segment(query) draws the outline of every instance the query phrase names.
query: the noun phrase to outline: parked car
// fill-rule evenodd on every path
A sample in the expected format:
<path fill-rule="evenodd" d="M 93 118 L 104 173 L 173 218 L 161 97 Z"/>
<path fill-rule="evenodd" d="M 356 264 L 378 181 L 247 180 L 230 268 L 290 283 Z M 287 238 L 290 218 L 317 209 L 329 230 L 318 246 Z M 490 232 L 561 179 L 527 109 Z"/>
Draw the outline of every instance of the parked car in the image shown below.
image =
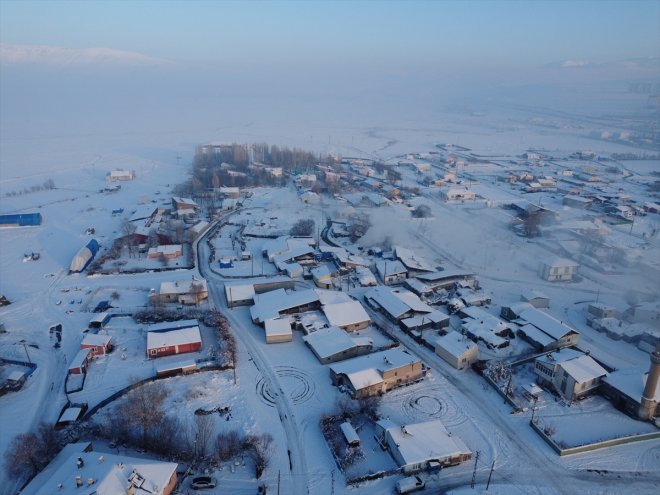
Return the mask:
<path fill-rule="evenodd" d="M 196 489 L 215 488 L 217 484 L 216 479 L 212 477 L 208 476 L 200 476 L 193 478 L 191 484 L 191 488 Z"/>
<path fill-rule="evenodd" d="M 418 476 L 414 476 L 412 477 L 407 477 L 401 480 L 396 483 L 396 489 L 398 494 L 402 494 L 409 493 L 419 490 L 423 489 L 425 486 L 425 482 Z"/>

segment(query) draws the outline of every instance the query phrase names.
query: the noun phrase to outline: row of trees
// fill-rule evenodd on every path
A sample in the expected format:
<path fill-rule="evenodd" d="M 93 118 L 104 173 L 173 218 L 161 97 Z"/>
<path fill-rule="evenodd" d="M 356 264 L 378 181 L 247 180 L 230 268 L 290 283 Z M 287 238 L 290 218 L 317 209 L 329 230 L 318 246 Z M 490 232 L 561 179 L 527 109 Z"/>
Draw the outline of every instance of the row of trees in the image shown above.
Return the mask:
<path fill-rule="evenodd" d="M 193 191 L 197 191 L 224 186 L 280 185 L 285 178 L 272 176 L 267 170 L 257 167 L 247 170 L 251 162 L 272 167 L 281 167 L 286 173 L 314 165 L 320 161 L 334 164 L 335 160 L 328 157 L 317 157 L 314 153 L 297 148 L 280 147 L 266 143 L 246 144 L 235 144 L 216 147 L 210 151 L 204 147 L 199 148 L 193 160 L 193 176 L 191 184 Z M 246 175 L 231 174 L 226 168 L 220 168 L 223 162 L 232 166 L 233 171 L 242 172 Z"/>

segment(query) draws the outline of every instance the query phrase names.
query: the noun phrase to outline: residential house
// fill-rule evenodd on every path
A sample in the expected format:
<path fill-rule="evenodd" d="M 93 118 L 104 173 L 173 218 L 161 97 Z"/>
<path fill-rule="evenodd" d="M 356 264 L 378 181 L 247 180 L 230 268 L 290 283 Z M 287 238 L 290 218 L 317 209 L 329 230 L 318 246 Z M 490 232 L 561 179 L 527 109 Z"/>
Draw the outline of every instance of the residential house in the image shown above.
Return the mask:
<path fill-rule="evenodd" d="M 572 349 L 564 349 L 559 352 L 555 352 L 536 358 L 534 366 L 534 370 L 538 377 L 539 384 L 549 387 L 558 393 L 567 400 L 572 401 L 591 393 L 599 386 L 603 377 L 607 376 L 607 371 L 592 358 L 588 355 Z"/>
<path fill-rule="evenodd" d="M 160 286 L 160 291 L 158 295 L 160 302 L 176 302 L 180 304 L 191 305 L 195 305 L 208 298 L 208 289 L 206 279 L 200 279 L 198 280 L 187 280 L 171 282 L 162 282 Z"/>
<path fill-rule="evenodd" d="M 322 310 L 331 326 L 336 326 L 350 332 L 357 331 L 368 327 L 371 323 L 371 319 L 360 302 L 355 300 L 328 304 L 323 305 Z"/>
<path fill-rule="evenodd" d="M 396 425 L 387 419 L 377 422 L 376 434 L 382 445 L 386 446 L 391 455 L 402 469 L 403 473 L 407 475 L 423 471 L 435 471 L 444 467 L 457 465 L 471 459 L 472 453 L 458 436 L 449 432 L 444 425 L 441 420 L 435 420 L 404 425 Z"/>
<path fill-rule="evenodd" d="M 134 172 L 132 171 L 116 169 L 110 172 L 107 176 L 107 180 L 112 181 L 130 181 L 134 179 Z"/>
<path fill-rule="evenodd" d="M 370 353 L 373 348 L 373 341 L 367 337 L 359 338 L 350 337 L 344 330 L 336 326 L 320 329 L 310 333 L 302 338 L 307 345 L 322 364 L 329 364 Z"/>
<path fill-rule="evenodd" d="M 569 259 L 561 258 L 555 258 L 541 263 L 539 273 L 541 278 L 548 281 L 571 281 L 577 273 L 579 266 L 579 264 Z"/>
<path fill-rule="evenodd" d="M 392 285 L 404 281 L 408 276 L 408 271 L 400 260 L 378 260 L 375 265 L 376 271 L 379 276 L 385 285 Z"/>
<path fill-rule="evenodd" d="M 538 349 L 545 351 L 578 345 L 579 339 L 579 332 L 563 322 L 544 312 L 536 308 L 532 307 L 520 312 L 518 323 L 522 325 L 518 332 L 521 336 L 527 340 Z"/>
<path fill-rule="evenodd" d="M 478 346 L 464 335 L 454 331 L 451 331 L 445 335 L 438 338 L 435 344 L 435 353 L 456 369 L 463 369 L 470 366 L 478 360 Z"/>
<path fill-rule="evenodd" d="M 293 340 L 293 333 L 289 316 L 285 316 L 269 319 L 264 322 L 266 343 L 270 344 L 290 342 Z"/>
<path fill-rule="evenodd" d="M 107 495 L 147 493 L 153 495 L 168 495 L 173 494 L 177 484 L 177 463 L 155 460 L 143 457 L 138 458 L 118 454 L 94 452 L 92 442 L 82 441 L 66 445 L 54 459 L 21 491 L 21 495 L 80 495 L 84 494 Z"/>
<path fill-rule="evenodd" d="M 390 349 L 346 360 L 329 366 L 332 380 L 335 385 L 346 387 L 354 398 L 359 398 L 380 395 L 394 388 L 408 384 L 423 379 L 425 370 L 421 361 L 399 348 Z"/>
<path fill-rule="evenodd" d="M 202 339 L 198 325 L 186 327 L 166 330 L 162 330 L 153 326 L 150 327 L 147 333 L 147 358 L 153 358 L 199 351 L 202 349 Z"/>
<path fill-rule="evenodd" d="M 81 343 L 81 349 L 90 349 L 92 356 L 104 355 L 112 351 L 113 348 L 111 336 L 107 335 L 93 334 L 85 334 Z"/>

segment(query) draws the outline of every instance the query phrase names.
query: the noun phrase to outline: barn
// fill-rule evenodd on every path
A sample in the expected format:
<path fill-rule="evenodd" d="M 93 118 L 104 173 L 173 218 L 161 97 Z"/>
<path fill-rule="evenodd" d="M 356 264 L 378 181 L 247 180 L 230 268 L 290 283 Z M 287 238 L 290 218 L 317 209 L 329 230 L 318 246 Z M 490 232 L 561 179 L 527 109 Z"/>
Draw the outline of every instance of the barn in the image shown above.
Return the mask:
<path fill-rule="evenodd" d="M 69 366 L 68 372 L 71 374 L 85 374 L 86 372 L 87 366 L 91 360 L 92 356 L 92 351 L 89 349 L 81 349 L 76 355 Z"/>
<path fill-rule="evenodd" d="M 81 343 L 81 349 L 90 349 L 93 356 L 104 355 L 112 350 L 113 346 L 111 337 L 107 335 L 91 334 L 86 334 Z"/>
<path fill-rule="evenodd" d="M 82 272 L 91 262 L 93 260 L 99 249 L 99 243 L 95 239 L 91 239 L 87 244 L 87 245 L 80 249 L 74 257 L 71 263 L 70 268 L 70 272 Z"/>
<path fill-rule="evenodd" d="M 36 226 L 42 224 L 42 217 L 41 213 L 25 213 L 23 214 L 12 214 L 0 215 L 0 226 L 3 227 Z"/>
<path fill-rule="evenodd" d="M 165 331 L 149 331 L 147 334 L 147 358 L 156 358 L 164 356 L 200 351 L 202 347 L 202 339 L 198 325 L 193 327 L 182 328 Z"/>

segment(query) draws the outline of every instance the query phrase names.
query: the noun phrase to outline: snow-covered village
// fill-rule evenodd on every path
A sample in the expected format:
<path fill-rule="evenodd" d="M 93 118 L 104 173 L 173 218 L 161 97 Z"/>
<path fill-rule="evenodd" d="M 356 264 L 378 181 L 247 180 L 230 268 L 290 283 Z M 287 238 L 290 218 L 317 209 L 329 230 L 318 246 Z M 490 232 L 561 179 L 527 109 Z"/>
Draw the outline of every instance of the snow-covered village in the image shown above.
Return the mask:
<path fill-rule="evenodd" d="M 399 107 L 378 114 L 384 123 L 377 126 L 350 103 L 323 119 L 291 120 L 270 106 L 249 107 L 241 117 L 206 114 L 213 98 L 196 108 L 203 120 L 183 111 L 177 131 L 153 116 L 127 121 L 125 133 L 86 123 L 82 114 L 65 118 L 60 129 L 52 127 L 42 103 L 55 98 L 55 88 L 36 99 L 32 117 L 17 118 L 23 77 L 32 77 L 12 45 L 2 45 L 0 219 L 0 494 L 120 495 L 247 494 L 583 494 L 659 493 L 660 483 L 660 151 L 658 87 L 574 82 L 582 99 L 574 112 L 565 93 L 553 93 L 555 107 L 519 103 L 509 95 L 427 112 Z M 109 59 L 78 66 L 72 50 L 66 63 L 83 72 Z M 656 66 L 636 65 L 637 74 L 658 76 Z M 160 101 L 145 94 L 144 108 L 116 110 L 138 113 Z M 99 109 L 115 120 L 115 102 Z M 83 108 L 97 97 L 78 93 Z M 244 107 L 240 97 L 227 105 L 235 112 Z"/>

